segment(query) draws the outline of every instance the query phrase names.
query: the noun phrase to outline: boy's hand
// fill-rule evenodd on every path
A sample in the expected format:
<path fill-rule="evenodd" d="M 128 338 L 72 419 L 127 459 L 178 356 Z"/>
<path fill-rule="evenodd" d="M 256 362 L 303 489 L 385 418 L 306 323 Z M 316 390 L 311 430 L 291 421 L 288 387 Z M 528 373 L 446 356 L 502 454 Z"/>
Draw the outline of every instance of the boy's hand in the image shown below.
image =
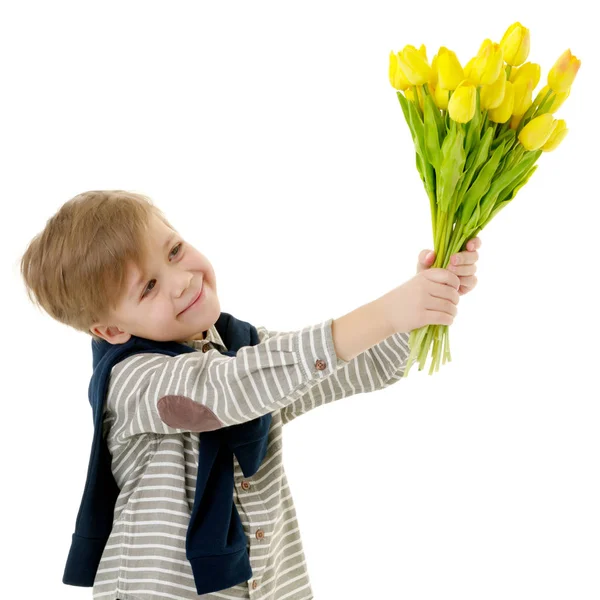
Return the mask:
<path fill-rule="evenodd" d="M 477 283 L 477 278 L 474 276 L 477 269 L 476 263 L 479 257 L 477 250 L 481 247 L 481 241 L 477 236 L 467 243 L 466 247 L 467 249 L 452 256 L 449 264 L 446 268 L 458 276 L 461 283 L 458 292 L 460 296 L 464 295 L 473 290 Z M 423 250 L 419 256 L 417 268 L 417 274 L 431 267 L 435 260 L 435 252 L 428 250 Z"/>

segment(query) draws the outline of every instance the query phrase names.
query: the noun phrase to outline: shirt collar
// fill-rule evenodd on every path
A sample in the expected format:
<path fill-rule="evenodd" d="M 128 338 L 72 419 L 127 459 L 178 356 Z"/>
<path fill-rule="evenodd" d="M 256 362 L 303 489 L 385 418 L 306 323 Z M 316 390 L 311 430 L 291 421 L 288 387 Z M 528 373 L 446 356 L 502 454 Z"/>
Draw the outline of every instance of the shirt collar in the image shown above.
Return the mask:
<path fill-rule="evenodd" d="M 204 339 L 190 340 L 185 341 L 184 344 L 197 349 L 201 349 L 205 344 L 210 342 L 216 347 L 223 350 L 227 351 L 227 347 L 223 343 L 223 341 L 217 330 L 214 324 L 206 331 L 206 336 Z"/>

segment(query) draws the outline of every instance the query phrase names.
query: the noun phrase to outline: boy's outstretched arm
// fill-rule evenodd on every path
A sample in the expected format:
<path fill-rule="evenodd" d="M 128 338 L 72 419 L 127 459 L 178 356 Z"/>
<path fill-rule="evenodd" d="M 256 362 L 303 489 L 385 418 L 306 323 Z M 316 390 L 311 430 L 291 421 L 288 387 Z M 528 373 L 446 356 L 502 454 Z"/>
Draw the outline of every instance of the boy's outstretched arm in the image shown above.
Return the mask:
<path fill-rule="evenodd" d="M 290 404 L 281 408 L 282 423 L 286 424 L 295 418 L 317 407 L 355 394 L 372 392 L 385 388 L 401 379 L 409 353 L 408 343 L 410 332 L 394 332 L 387 321 L 386 306 L 382 305 L 382 299 L 377 299 L 333 321 L 332 330 L 335 349 L 338 358 L 345 362 L 344 366 L 312 386 Z M 270 331 L 262 327 L 257 327 L 261 341 L 280 335 L 286 335 L 286 332 Z"/>
<path fill-rule="evenodd" d="M 312 387 L 301 396 L 280 410 L 283 425 L 315 408 L 356 394 L 374 392 L 385 388 L 401 380 L 403 376 L 409 352 L 409 340 L 410 332 L 393 334 L 384 340 L 353 358 L 342 367 Z M 278 335 L 283 332 L 269 331 L 261 327 L 257 327 L 261 340 Z"/>

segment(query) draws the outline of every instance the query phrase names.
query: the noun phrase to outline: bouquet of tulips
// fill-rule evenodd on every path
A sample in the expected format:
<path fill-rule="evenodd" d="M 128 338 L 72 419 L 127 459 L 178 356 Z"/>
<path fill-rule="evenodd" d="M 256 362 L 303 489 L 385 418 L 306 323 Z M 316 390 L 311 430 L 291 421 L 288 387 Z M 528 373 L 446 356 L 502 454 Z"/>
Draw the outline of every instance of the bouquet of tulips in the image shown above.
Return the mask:
<path fill-rule="evenodd" d="M 389 79 L 395 89 L 415 146 L 417 168 L 429 197 L 436 258 L 432 268 L 446 268 L 452 255 L 465 249 L 466 242 L 474 237 L 513 199 L 537 168 L 536 162 L 542 153 L 555 150 L 568 131 L 564 120 L 552 116 L 567 98 L 581 62 L 566 49 L 548 73 L 547 84 L 532 101 L 533 93 L 540 79 L 540 64 L 526 62 L 530 47 L 530 32 L 517 21 L 507 29 L 499 44 L 486 39 L 475 56 L 463 68 L 454 52 L 442 46 L 429 65 L 424 44 L 418 49 L 407 44 L 401 52 L 390 52 Z M 411 365 L 418 360 L 421 371 L 433 344 L 430 374 L 439 369 L 440 361 L 451 361 L 448 325 L 429 325 L 412 331 L 409 340 L 410 352 L 404 376 L 408 376 Z"/>

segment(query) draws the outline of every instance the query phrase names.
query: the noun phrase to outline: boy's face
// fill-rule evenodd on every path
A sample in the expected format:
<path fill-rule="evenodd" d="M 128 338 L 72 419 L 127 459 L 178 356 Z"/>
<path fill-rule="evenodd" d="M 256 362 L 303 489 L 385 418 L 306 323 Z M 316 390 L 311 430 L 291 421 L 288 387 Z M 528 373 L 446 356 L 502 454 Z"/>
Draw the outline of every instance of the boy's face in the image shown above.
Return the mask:
<path fill-rule="evenodd" d="M 140 273 L 130 262 L 127 273 L 127 294 L 124 300 L 110 316 L 110 323 L 95 323 L 89 330 L 112 344 L 126 343 L 132 335 L 158 341 L 184 341 L 203 338 L 205 333 L 218 319 L 221 311 L 217 294 L 215 273 L 209 260 L 153 215 L 150 225 L 149 247 L 145 274 Z M 202 296 L 195 304 L 183 312 L 197 296 L 202 287 Z"/>

